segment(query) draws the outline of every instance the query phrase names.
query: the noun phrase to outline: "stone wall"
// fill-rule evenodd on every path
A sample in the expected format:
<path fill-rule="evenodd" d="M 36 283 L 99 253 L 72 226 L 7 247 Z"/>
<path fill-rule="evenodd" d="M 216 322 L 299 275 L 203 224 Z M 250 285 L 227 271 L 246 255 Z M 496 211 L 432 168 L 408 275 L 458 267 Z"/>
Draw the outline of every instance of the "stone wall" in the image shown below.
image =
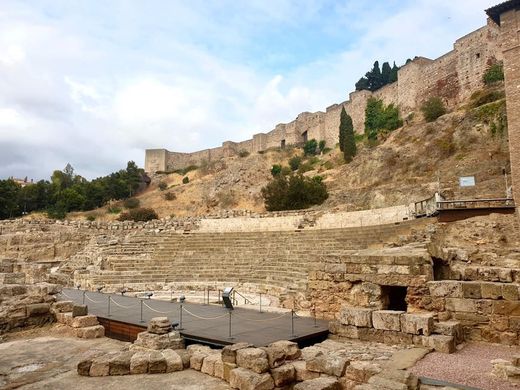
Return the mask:
<path fill-rule="evenodd" d="M 406 116 L 417 109 L 424 100 L 432 96 L 439 96 L 444 100 L 448 107 L 452 108 L 464 101 L 474 92 L 484 87 L 482 77 L 485 71 L 492 63 L 502 60 L 502 52 L 500 47 L 499 30 L 492 21 L 485 26 L 455 41 L 453 50 L 435 60 L 417 57 L 399 70 L 398 81 L 372 93 L 368 91 L 357 91 L 350 93 L 349 100 L 328 107 L 325 112 L 319 111 L 314 113 L 306 112 L 299 114 L 295 120 L 286 124 L 278 124 L 271 132 L 255 134 L 251 140 L 236 143 L 228 140 L 219 147 L 191 153 L 170 152 L 165 149 L 154 149 L 146 150 L 145 161 L 145 171 L 152 173 L 158 171 L 169 171 L 192 165 L 200 165 L 202 161 L 209 161 L 238 154 L 242 149 L 252 153 L 282 146 L 282 141 L 287 145 L 301 144 L 305 138 L 310 139 L 325 140 L 329 147 L 333 147 L 338 141 L 338 132 L 340 112 L 343 106 L 353 119 L 354 129 L 357 133 L 363 133 L 366 102 L 371 95 L 387 103 L 399 106 L 402 116 Z M 514 80 L 514 75 L 510 71 L 507 80 Z M 515 55 L 511 52 L 511 59 Z"/>

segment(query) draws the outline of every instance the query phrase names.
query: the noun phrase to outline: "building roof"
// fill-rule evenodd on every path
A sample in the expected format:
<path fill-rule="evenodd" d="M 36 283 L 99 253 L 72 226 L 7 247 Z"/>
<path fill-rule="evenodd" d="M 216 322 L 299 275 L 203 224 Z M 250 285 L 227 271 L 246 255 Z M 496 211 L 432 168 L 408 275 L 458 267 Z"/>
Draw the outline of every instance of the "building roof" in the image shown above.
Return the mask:
<path fill-rule="evenodd" d="M 510 0 L 496 5 L 490 8 L 485 11 L 490 18 L 496 23 L 500 26 L 500 15 L 510 10 L 516 9 L 520 9 L 520 0 Z"/>

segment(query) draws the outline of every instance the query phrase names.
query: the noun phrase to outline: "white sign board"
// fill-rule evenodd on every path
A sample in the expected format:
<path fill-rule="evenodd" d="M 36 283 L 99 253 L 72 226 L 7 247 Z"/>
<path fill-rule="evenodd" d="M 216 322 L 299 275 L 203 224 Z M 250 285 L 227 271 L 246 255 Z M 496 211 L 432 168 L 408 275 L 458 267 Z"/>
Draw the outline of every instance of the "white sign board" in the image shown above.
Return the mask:
<path fill-rule="evenodd" d="M 468 187 L 475 186 L 475 177 L 473 176 L 469 176 L 465 177 L 459 177 L 459 183 L 460 187 Z"/>

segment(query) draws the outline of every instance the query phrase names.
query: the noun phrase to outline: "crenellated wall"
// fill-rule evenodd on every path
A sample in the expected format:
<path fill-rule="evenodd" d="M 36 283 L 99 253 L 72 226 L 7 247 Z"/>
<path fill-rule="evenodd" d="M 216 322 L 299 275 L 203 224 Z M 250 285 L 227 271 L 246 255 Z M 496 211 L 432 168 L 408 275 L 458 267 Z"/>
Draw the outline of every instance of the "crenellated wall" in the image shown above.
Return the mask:
<path fill-rule="evenodd" d="M 325 112 L 319 111 L 314 113 L 306 112 L 299 114 L 295 120 L 286 124 L 278 124 L 271 132 L 255 134 L 252 139 L 241 142 L 226 141 L 220 147 L 189 153 L 171 152 L 165 149 L 154 149 L 146 150 L 145 163 L 145 170 L 150 173 L 178 169 L 191 165 L 199 165 L 204 161 L 210 161 L 235 155 L 242 151 L 253 153 L 287 145 L 295 145 L 303 143 L 305 139 L 325 140 L 328 146 L 333 147 L 338 141 L 339 117 L 343 106 L 352 119 L 355 131 L 361 134 L 364 130 L 366 101 L 372 96 L 382 100 L 387 104 L 398 105 L 402 118 L 415 111 L 430 96 L 440 96 L 448 107 L 452 108 L 464 101 L 473 93 L 483 87 L 483 74 L 491 64 L 502 59 L 498 26 L 490 21 L 487 25 L 457 40 L 454 44 L 453 50 L 434 60 L 418 56 L 411 62 L 399 69 L 397 82 L 386 86 L 374 92 L 366 91 L 356 91 L 349 94 L 349 100 L 329 106 Z"/>

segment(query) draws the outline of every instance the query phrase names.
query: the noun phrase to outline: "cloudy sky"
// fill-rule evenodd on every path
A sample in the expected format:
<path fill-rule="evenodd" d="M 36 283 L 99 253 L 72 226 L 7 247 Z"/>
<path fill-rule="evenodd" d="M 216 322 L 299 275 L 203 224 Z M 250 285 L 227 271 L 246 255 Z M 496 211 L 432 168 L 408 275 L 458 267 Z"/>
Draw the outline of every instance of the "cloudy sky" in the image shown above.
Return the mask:
<path fill-rule="evenodd" d="M 417 55 L 435 58 L 451 49 L 454 40 L 485 24 L 484 10 L 498 0 L 336 0 L 217 0 L 76 0 L 0 0 L 0 179 L 12 176 L 40 179 L 49 177 L 52 171 L 71 163 L 78 173 L 88 178 L 94 178 L 124 167 L 129 159 L 143 166 L 145 148 L 165 148 L 176 151 L 189 151 L 218 146 L 225 140 L 239 141 L 272 129 L 276 123 L 292 121 L 301 111 L 317 111 L 346 99 L 356 80 L 370 68 L 374 60 L 402 62 Z"/>

